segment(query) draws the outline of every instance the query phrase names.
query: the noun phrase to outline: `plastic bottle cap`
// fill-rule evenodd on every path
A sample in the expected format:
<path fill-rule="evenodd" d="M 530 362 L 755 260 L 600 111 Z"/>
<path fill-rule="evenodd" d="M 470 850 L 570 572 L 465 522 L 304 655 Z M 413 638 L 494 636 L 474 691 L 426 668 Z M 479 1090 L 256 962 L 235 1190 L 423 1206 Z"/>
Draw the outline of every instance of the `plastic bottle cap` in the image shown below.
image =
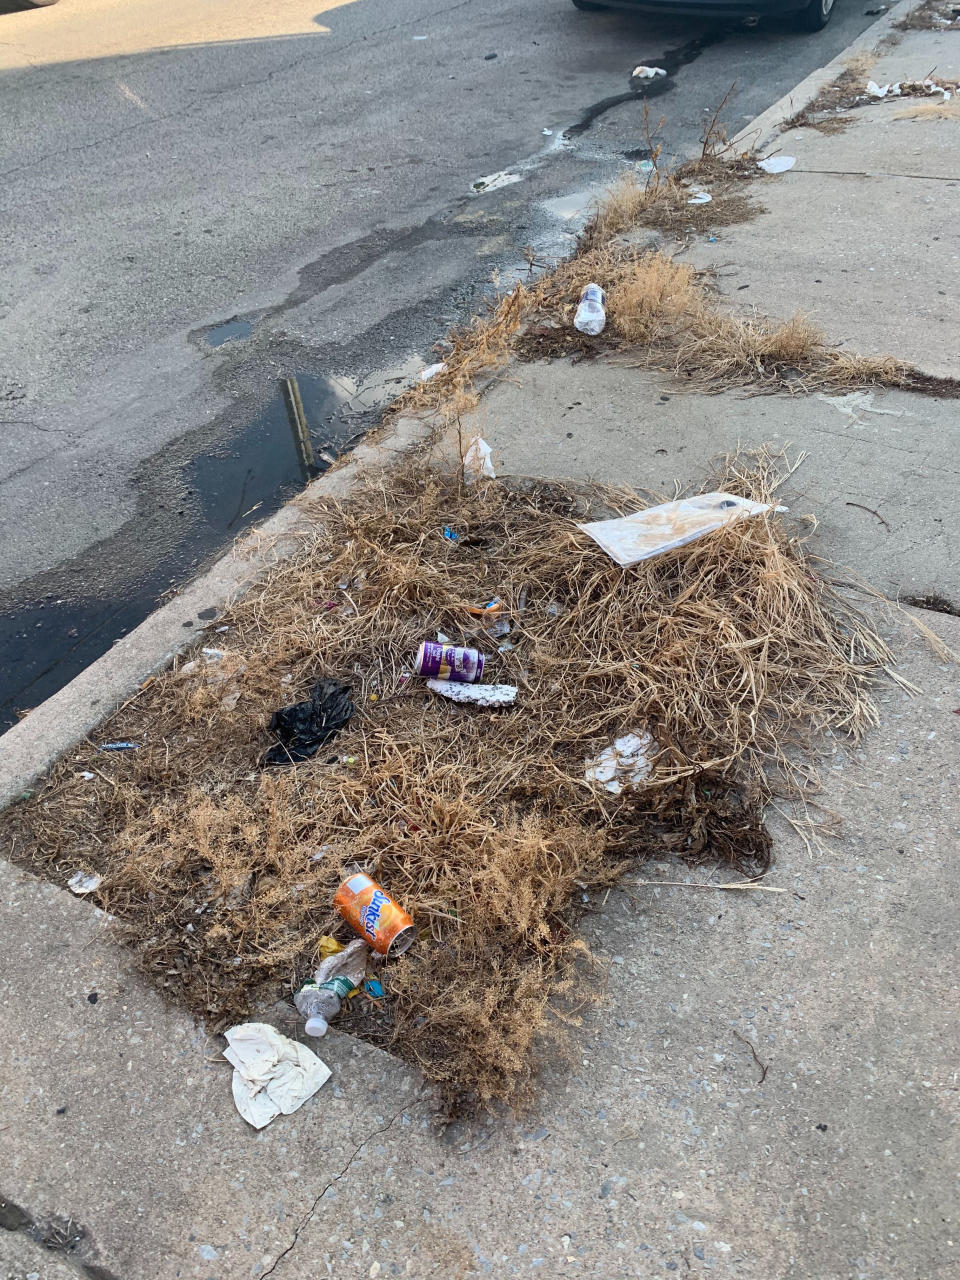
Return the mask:
<path fill-rule="evenodd" d="M 327 1021 L 323 1016 L 318 1014 L 312 1016 L 307 1019 L 304 1028 L 307 1035 L 318 1037 L 325 1035 L 328 1030 L 329 1025 Z"/>

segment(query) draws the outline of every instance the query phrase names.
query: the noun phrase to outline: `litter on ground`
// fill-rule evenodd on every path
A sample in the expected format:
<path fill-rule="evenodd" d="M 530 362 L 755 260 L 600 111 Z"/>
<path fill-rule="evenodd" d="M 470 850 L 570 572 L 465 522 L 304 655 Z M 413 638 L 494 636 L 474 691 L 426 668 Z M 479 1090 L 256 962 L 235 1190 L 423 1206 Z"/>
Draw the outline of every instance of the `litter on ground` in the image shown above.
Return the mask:
<path fill-rule="evenodd" d="M 111 756 L 84 741 L 4 821 L 19 861 L 48 874 L 97 873 L 97 902 L 159 987 L 218 1030 L 235 1027 L 307 983 L 334 942 L 387 946 L 386 997 L 347 1000 L 336 1024 L 416 1064 L 452 1112 L 531 1100 L 545 1045 L 595 997 L 599 975 L 578 927 L 584 905 L 652 856 L 720 867 L 721 882 L 765 873 L 772 849 L 762 812 L 769 795 L 810 794 L 818 752 L 875 723 L 874 684 L 891 663 L 890 652 L 837 586 L 839 575 L 805 553 L 803 525 L 787 525 L 772 508 L 788 465 L 764 455 L 718 463 L 707 495 L 682 499 L 699 512 L 668 556 L 654 553 L 679 532 L 637 493 L 590 484 L 518 479 L 465 487 L 459 467 L 415 462 L 363 479 L 347 499 L 316 498 L 298 547 L 229 610 L 222 663 L 237 662 L 242 698 L 229 710 L 203 674 L 162 673 L 109 720 L 102 737 L 142 743 L 139 751 Z M 488 712 L 451 703 L 409 672 L 422 638 L 442 632 L 462 651 L 474 643 L 484 624 L 464 607 L 496 598 L 514 624 L 510 650 L 489 646 L 481 682 L 518 688 L 516 706 Z M 274 708 L 307 701 L 320 681 L 349 682 L 356 709 L 338 730 L 336 745 L 288 768 L 258 769 Z M 238 1097 L 278 1113 L 268 1090 L 276 1072 L 306 1070 L 259 1040 L 250 1065 L 239 1058 Z M 588 530 L 611 521 L 629 526 L 628 552 L 652 556 L 625 569 Z M 584 777 L 587 760 L 620 782 L 619 793 Z M 434 534 L 446 525 L 464 536 L 454 552 Z M 318 607 L 339 594 L 351 611 Z M 417 942 L 397 956 L 400 935 Z"/>
<path fill-rule="evenodd" d="M 759 515 L 771 510 L 770 504 L 761 503 L 726 493 L 714 492 L 655 506 L 628 516 L 580 525 L 618 564 L 626 567 L 679 548 L 742 517 Z"/>
<path fill-rule="evenodd" d="M 354 711 L 350 687 L 335 680 L 321 679 L 314 687 L 308 699 L 292 706 L 285 707 L 275 712 L 270 721 L 269 730 L 279 741 L 265 753 L 263 764 L 271 766 L 292 764 L 309 759 L 348 722 Z"/>
<path fill-rule="evenodd" d="M 665 69 L 657 67 L 643 65 L 639 65 L 633 69 L 632 78 L 639 79 L 652 79 L 664 77 L 668 74 Z"/>
<path fill-rule="evenodd" d="M 291 1114 L 318 1091 L 331 1075 L 329 1068 L 308 1048 L 279 1033 L 271 1026 L 261 1023 L 244 1023 L 223 1032 L 229 1046 L 222 1054 L 234 1067 L 232 1090 L 238 1113 L 254 1128 L 261 1129 L 280 1114 Z"/>
<path fill-rule="evenodd" d="M 784 155 L 774 155 L 760 160 L 757 162 L 760 169 L 769 174 L 778 174 L 786 172 L 792 169 L 796 163 L 796 157 Z"/>
<path fill-rule="evenodd" d="M 373 880 L 366 874 L 358 873 L 353 875 L 340 886 L 332 903 L 350 927 L 371 945 L 374 952 L 395 959 L 411 947 L 416 939 L 416 930 L 409 914 L 401 907 Z"/>
<path fill-rule="evenodd" d="M 484 707 L 508 706 L 515 702 L 518 690 L 516 686 L 505 684 L 467 684 L 449 680 L 429 679 L 426 684 L 431 690 L 459 703 L 468 703 Z"/>
<path fill-rule="evenodd" d="M 330 1020 L 338 1014 L 345 999 L 363 983 L 369 952 L 368 946 L 359 938 L 324 957 L 311 980 L 304 984 L 294 997 L 294 1004 L 305 1021 L 304 1030 L 307 1035 L 321 1037 L 327 1033 Z"/>
<path fill-rule="evenodd" d="M 464 473 L 468 483 L 474 483 L 483 478 L 492 479 L 496 478 L 496 472 L 492 462 L 490 446 L 480 436 L 474 436 L 463 458 Z"/>
<path fill-rule="evenodd" d="M 600 783 L 610 794 L 619 795 L 625 786 L 637 787 L 648 779 L 653 769 L 653 758 L 657 749 L 656 743 L 649 732 L 627 734 L 617 739 L 612 746 L 606 748 L 593 760 L 588 763 L 585 775 L 586 781 Z"/>
<path fill-rule="evenodd" d="M 606 326 L 606 298 L 604 290 L 597 283 L 589 283 L 582 290 L 580 303 L 574 316 L 574 326 L 577 330 L 590 336 L 598 336 Z"/>
<path fill-rule="evenodd" d="M 76 896 L 82 896 L 95 891 L 99 888 L 102 882 L 102 878 L 99 874 L 76 871 L 67 882 L 67 886 Z"/>

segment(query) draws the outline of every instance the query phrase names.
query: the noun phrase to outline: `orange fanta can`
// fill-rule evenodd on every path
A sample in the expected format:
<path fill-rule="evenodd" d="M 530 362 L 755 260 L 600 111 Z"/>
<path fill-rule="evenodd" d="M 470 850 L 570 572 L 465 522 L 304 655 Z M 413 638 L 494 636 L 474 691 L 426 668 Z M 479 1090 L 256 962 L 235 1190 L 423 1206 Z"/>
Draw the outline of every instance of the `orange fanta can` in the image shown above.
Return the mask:
<path fill-rule="evenodd" d="M 365 874 L 359 873 L 352 876 L 341 885 L 334 898 L 334 905 L 344 919 L 379 954 L 393 958 L 405 952 L 415 940 L 416 933 L 411 916 L 391 899 L 380 886 Z"/>

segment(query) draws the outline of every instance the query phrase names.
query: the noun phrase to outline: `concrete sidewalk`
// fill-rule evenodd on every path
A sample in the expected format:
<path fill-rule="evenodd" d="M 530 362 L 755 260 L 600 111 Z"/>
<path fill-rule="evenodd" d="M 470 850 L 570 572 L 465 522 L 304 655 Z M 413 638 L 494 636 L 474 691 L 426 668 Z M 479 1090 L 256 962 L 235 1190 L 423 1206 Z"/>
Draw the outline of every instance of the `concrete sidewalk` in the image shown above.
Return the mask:
<path fill-rule="evenodd" d="M 713 269 L 721 292 L 734 307 L 780 318 L 804 311 L 842 348 L 865 354 L 891 354 L 934 376 L 960 377 L 955 300 L 960 286 L 960 107 L 955 92 L 947 104 L 939 93 L 924 98 L 892 96 L 850 109 L 816 114 L 814 118 L 842 131 L 825 133 L 813 127 L 746 130 L 739 137 L 763 153 L 795 156 L 796 168 L 780 176 L 763 178 L 755 195 L 767 212 L 748 223 L 715 230 L 715 244 L 703 238 L 688 253 L 696 266 Z M 879 86 L 932 77 L 937 84 L 954 86 L 960 79 L 960 29 L 948 31 L 895 31 L 877 56 L 856 61 L 855 87 L 864 92 L 869 79 Z M 795 115 L 794 104 L 787 100 L 781 110 Z"/>
<path fill-rule="evenodd" d="M 604 1280 L 706 1273 L 727 1280 L 936 1280 L 960 1274 L 956 1189 L 960 1043 L 951 906 L 960 891 L 956 856 L 960 668 L 938 659 L 908 623 L 898 637 L 901 672 L 924 691 L 913 699 L 891 684 L 882 690 L 883 723 L 853 760 L 835 755 L 822 802 L 845 819 L 829 854 L 816 854 L 777 816 L 776 864 L 766 883 L 784 894 L 626 885 L 592 905 L 586 939 L 609 963 L 608 1001 L 574 1037 L 575 1063 L 547 1065 L 539 1104 L 529 1116 L 439 1129 L 417 1073 L 370 1046 L 333 1032 L 321 1046 L 334 1077 L 302 1110 L 256 1134 L 236 1115 L 221 1043 L 159 998 L 87 903 L 0 863 L 0 1033 L 7 1048 L 0 1071 L 0 1262 L 9 1278 L 131 1280 L 333 1277 L 604 1276 Z M 520 366 L 488 392 L 464 431 L 481 430 L 507 471 L 616 480 L 654 489 L 697 479 L 708 456 L 744 444 L 789 440 L 812 455 L 792 480 L 791 506 L 820 518 L 815 545 L 890 592 L 960 596 L 955 529 L 958 401 L 893 393 L 861 398 L 698 396 L 620 364 Z M 745 273 L 765 314 L 793 310 L 808 269 L 823 251 L 823 220 L 797 217 L 798 196 L 827 152 L 878 127 L 867 107 L 845 135 L 803 133 L 805 170 L 764 184 L 765 215 L 691 251 Z M 870 353 L 891 349 L 931 372 L 959 373 L 949 341 L 927 343 L 929 362 L 893 344 L 916 329 L 916 301 L 944 287 L 946 256 L 918 255 L 903 286 L 889 288 L 864 329 L 861 285 L 838 286 L 838 275 L 867 280 L 875 239 L 856 237 L 844 212 L 833 220 L 846 248 L 817 317 L 832 338 Z M 926 202 L 925 188 L 909 185 L 881 204 L 890 245 Z M 910 43 L 911 56 L 947 65 L 953 32 Z M 934 147 L 943 121 L 914 120 L 905 146 Z M 922 620 L 960 650 L 960 620 L 927 612 Z M 680 879 L 673 864 L 644 868 L 643 879 Z"/>

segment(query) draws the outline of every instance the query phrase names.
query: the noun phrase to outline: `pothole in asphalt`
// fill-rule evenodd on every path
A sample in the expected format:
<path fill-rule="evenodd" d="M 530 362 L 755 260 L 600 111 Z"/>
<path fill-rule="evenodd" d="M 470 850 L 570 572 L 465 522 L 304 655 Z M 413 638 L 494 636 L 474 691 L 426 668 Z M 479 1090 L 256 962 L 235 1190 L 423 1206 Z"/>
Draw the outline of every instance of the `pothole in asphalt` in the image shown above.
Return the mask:
<path fill-rule="evenodd" d="M 112 536 L 69 563 L 16 589 L 16 599 L 0 607 L 0 732 L 16 722 L 19 714 L 50 697 L 149 615 L 164 594 L 184 584 L 241 532 L 270 515 L 353 446 L 379 417 L 382 408 L 415 378 L 424 361 L 416 357 L 359 381 L 347 377 L 304 375 L 280 380 L 274 397 L 248 424 L 184 461 L 150 460 L 143 469 L 137 515 Z M 77 582 L 95 584 L 88 590 L 76 590 Z"/>

